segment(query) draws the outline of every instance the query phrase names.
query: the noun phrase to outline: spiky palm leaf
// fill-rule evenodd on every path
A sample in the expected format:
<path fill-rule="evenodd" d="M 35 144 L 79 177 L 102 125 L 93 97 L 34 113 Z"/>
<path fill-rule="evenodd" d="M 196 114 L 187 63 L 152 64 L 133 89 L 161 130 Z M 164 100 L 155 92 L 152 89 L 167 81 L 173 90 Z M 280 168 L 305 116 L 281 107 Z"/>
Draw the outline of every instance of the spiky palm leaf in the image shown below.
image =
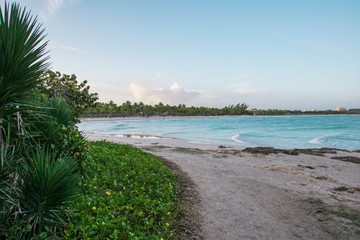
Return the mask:
<path fill-rule="evenodd" d="M 43 42 L 46 36 L 41 24 L 37 24 L 37 19 L 31 17 L 30 12 L 26 12 L 26 7 L 22 10 L 18 4 L 13 3 L 10 8 L 8 4 L 5 5 L 4 14 L 1 8 L 0 14 L 0 112 L 6 105 L 17 102 L 19 98 L 25 95 L 37 85 L 40 75 L 46 70 L 48 66 L 47 62 L 48 58 L 45 49 L 47 42 Z M 17 110 L 8 108 L 8 114 L 11 110 L 15 111 Z"/>
<path fill-rule="evenodd" d="M 61 208 L 77 193 L 78 175 L 75 173 L 76 165 L 69 157 L 64 157 L 56 159 L 46 147 L 43 147 L 30 156 L 20 164 L 19 174 L 22 181 L 20 188 L 21 194 L 22 196 L 20 202 L 25 212 L 25 217 L 21 220 L 26 224 L 31 224 L 34 233 L 40 233 L 45 225 L 50 226 L 62 221 L 59 215 Z"/>
<path fill-rule="evenodd" d="M 45 48 L 47 44 L 41 24 L 37 24 L 37 18 L 33 19 L 30 14 L 24 7 L 23 11 L 18 4 L 14 3 L 10 5 L 6 3 L 4 10 L 0 8 L 0 130 L 0 144 L 9 143 L 14 132 L 12 130 L 16 124 L 13 120 L 13 113 L 18 113 L 29 107 L 21 103 L 23 98 L 38 84 L 40 76 L 48 67 L 48 57 Z"/>

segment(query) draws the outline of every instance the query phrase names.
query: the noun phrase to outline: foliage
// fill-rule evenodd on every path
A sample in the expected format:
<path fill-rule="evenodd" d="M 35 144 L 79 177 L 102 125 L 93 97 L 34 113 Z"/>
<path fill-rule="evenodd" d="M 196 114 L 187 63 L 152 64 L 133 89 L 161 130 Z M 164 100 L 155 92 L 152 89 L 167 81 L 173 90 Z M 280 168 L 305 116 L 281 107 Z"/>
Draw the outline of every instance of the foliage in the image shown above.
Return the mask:
<path fill-rule="evenodd" d="M 244 104 L 230 105 L 225 107 L 221 109 L 217 108 L 201 107 L 188 107 L 183 104 L 176 106 L 165 105 L 161 102 L 153 106 L 151 105 L 147 105 L 142 102 L 138 103 L 132 103 L 128 101 L 118 106 L 112 101 L 108 103 L 104 103 L 96 102 L 93 107 L 90 108 L 86 111 L 84 116 L 126 116 L 155 116 L 153 115 L 162 116 L 207 116 L 230 115 L 238 115 L 247 114 L 248 105 Z"/>
<path fill-rule="evenodd" d="M 63 221 L 59 215 L 61 209 L 75 194 L 77 189 L 78 177 L 74 172 L 76 165 L 69 157 L 55 158 L 54 157 L 49 150 L 45 147 L 41 150 L 39 150 L 31 156 L 21 161 L 20 166 L 19 176 L 22 180 L 19 187 L 21 195 L 20 200 L 21 208 L 25 213 L 22 217 L 21 222 L 27 226 L 31 225 L 31 232 L 35 235 L 42 233 L 45 227 L 55 226 Z"/>
<path fill-rule="evenodd" d="M 14 103 L 18 103 L 22 96 L 24 96 L 38 84 L 40 75 L 48 66 L 45 48 L 48 42 L 43 42 L 45 37 L 44 32 L 40 24 L 37 24 L 37 19 L 32 19 L 30 12 L 22 11 L 17 4 L 12 4 L 10 9 L 7 3 L 3 12 L 1 9 L 0 26 L 0 112 L 0 117 L 3 118 L 5 114 L 10 114 L 19 110 L 14 108 Z"/>
<path fill-rule="evenodd" d="M 48 68 L 45 37 L 44 32 L 37 20 L 32 18 L 26 9 L 21 9 L 18 4 L 13 3 L 12 5 L 5 4 L 5 9 L 1 9 L 0 24 L 0 155 L 1 159 L 0 172 L 0 239 L 24 239 L 32 237 L 44 237 L 47 231 L 54 233 L 54 223 L 59 222 L 66 202 L 71 198 L 75 191 L 76 177 L 73 173 L 76 165 L 71 161 L 72 157 L 63 154 L 59 154 L 56 145 L 50 152 L 50 147 L 41 146 L 50 139 L 59 139 L 58 127 L 70 123 L 66 119 L 70 116 L 66 106 L 54 102 L 52 106 L 44 107 L 33 95 L 34 89 L 39 83 L 40 76 Z"/>
<path fill-rule="evenodd" d="M 63 99 L 59 98 L 57 99 L 53 99 L 48 102 L 42 104 L 40 108 L 34 110 L 29 113 L 24 114 L 23 118 L 25 122 L 29 122 L 32 124 L 27 124 L 29 133 L 34 136 L 33 139 L 37 145 L 48 144 L 54 152 L 71 155 L 74 158 L 80 163 L 86 157 L 88 144 L 77 127 L 72 121 L 72 113 Z"/>
<path fill-rule="evenodd" d="M 29 12 L 20 9 L 19 5 L 13 3 L 10 8 L 6 3 L 4 11 L 1 8 L 0 25 L 0 144 L 9 143 L 11 131 L 17 124 L 14 120 L 19 120 L 13 114 L 18 113 L 29 106 L 23 102 L 25 96 L 38 84 L 39 78 L 42 73 L 48 66 L 47 62 L 48 58 L 46 55 L 45 48 L 47 44 L 44 40 L 45 36 L 40 24 L 37 24 L 37 19 L 32 19 Z"/>
<path fill-rule="evenodd" d="M 67 127 L 63 126 L 61 129 L 60 134 L 59 132 L 61 144 L 55 145 L 52 147 L 62 152 L 66 152 L 70 154 L 77 161 L 79 166 L 81 165 L 83 161 L 87 158 L 89 145 L 88 143 L 82 135 L 81 133 L 75 125 L 72 125 Z"/>
<path fill-rule="evenodd" d="M 106 239 L 173 239 L 174 211 L 177 201 L 176 195 L 178 188 L 173 174 L 163 164 L 159 159 L 134 147 L 104 142 L 91 142 L 89 158 L 83 164 L 84 169 L 81 182 L 81 193 L 70 207 L 76 211 L 70 216 L 72 223 L 65 228 L 65 239 L 87 239 L 91 238 Z"/>
<path fill-rule="evenodd" d="M 79 122 L 78 118 L 85 112 L 87 108 L 91 106 L 98 98 L 96 93 L 90 93 L 90 86 L 87 86 L 87 82 L 85 79 L 82 83 L 78 83 L 76 75 L 72 74 L 72 75 L 61 74 L 60 72 L 49 71 L 41 77 L 41 82 L 38 87 L 41 93 L 45 95 L 49 99 L 59 98 L 63 98 L 67 103 L 73 113 L 74 121 Z"/>
<path fill-rule="evenodd" d="M 191 106 L 191 107 L 181 104 L 177 106 L 164 105 L 162 102 L 154 105 L 147 105 L 142 102 L 136 103 L 132 103 L 128 101 L 120 105 L 115 104 L 112 100 L 108 103 L 96 102 L 94 105 L 86 110 L 83 117 L 126 117 L 141 116 L 145 117 L 156 116 L 212 116 L 235 115 L 283 115 L 292 114 L 297 115 L 340 114 L 360 114 L 360 109 L 353 109 L 337 111 L 337 110 L 316 110 L 309 111 L 299 110 L 263 109 L 254 109 L 248 110 L 248 105 L 244 103 L 240 104 L 226 106 L 222 108 L 198 107 Z"/>

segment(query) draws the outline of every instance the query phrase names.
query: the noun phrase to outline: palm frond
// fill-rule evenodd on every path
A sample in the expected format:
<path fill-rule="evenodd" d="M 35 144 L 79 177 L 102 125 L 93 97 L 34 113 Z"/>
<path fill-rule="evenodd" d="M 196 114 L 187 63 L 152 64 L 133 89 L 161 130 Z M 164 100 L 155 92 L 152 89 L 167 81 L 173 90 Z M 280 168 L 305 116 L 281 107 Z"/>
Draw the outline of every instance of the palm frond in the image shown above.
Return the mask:
<path fill-rule="evenodd" d="M 30 14 L 30 12 L 26 12 L 26 7 L 22 10 L 17 3 L 13 3 L 9 8 L 9 4 L 5 4 L 4 12 L 0 8 L 0 96 L 0 113 L 7 104 L 15 102 L 20 98 L 25 95 L 37 85 L 40 76 L 48 67 L 48 58 L 45 48 L 47 44 L 45 40 L 44 30 L 41 24 L 37 24 L 37 18 L 33 19 Z"/>
<path fill-rule="evenodd" d="M 66 157 L 56 159 L 56 158 L 52 156 L 50 151 L 47 147 L 43 147 L 30 156 L 25 160 L 21 162 L 21 167 L 19 172 L 22 182 L 20 188 L 22 196 L 20 201 L 26 212 L 25 218 L 23 220 L 27 224 L 31 224 L 34 231 L 41 231 L 43 225 L 51 225 L 62 221 L 59 215 L 59 212 L 64 205 L 75 195 L 77 191 L 78 175 L 75 173 L 76 165 L 70 158 Z"/>

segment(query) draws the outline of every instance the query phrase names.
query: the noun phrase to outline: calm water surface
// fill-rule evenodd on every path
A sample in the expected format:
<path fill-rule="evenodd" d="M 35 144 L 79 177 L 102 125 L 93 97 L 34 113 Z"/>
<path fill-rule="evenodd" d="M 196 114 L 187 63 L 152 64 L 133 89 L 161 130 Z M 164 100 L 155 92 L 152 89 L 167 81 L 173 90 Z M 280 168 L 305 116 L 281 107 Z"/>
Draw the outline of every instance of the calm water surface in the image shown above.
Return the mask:
<path fill-rule="evenodd" d="M 272 116 L 209 118 L 195 118 L 173 119 L 149 120 L 132 120 L 110 121 L 84 122 L 79 124 L 79 129 L 87 133 L 110 134 L 138 134 L 180 138 L 192 141 L 206 142 L 218 144 L 237 145 L 246 147 L 263 146 L 269 146 L 286 149 L 293 148 L 314 148 L 327 147 L 351 150 L 360 149 L 360 115 L 327 115 L 325 116 Z"/>

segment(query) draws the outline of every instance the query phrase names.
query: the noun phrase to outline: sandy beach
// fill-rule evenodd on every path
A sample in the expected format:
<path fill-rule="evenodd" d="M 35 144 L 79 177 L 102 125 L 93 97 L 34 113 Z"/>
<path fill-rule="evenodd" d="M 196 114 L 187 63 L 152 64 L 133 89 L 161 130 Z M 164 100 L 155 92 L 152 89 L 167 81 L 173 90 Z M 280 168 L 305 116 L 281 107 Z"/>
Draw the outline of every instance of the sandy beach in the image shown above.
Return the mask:
<path fill-rule="evenodd" d="M 336 150 L 295 152 L 291 151 L 269 153 L 269 150 L 246 151 L 238 147 L 216 145 L 171 138 L 162 138 L 151 136 L 129 135 L 102 135 L 88 134 L 87 138 L 92 141 L 103 140 L 123 144 L 129 144 L 149 152 L 164 159 L 178 169 L 178 173 L 183 175 L 191 181 L 192 185 L 188 187 L 190 193 L 187 201 L 187 210 L 193 217 L 194 228 L 187 233 L 187 239 L 207 239 L 211 240 L 230 239 L 360 239 L 359 215 L 360 211 L 360 153 Z"/>

